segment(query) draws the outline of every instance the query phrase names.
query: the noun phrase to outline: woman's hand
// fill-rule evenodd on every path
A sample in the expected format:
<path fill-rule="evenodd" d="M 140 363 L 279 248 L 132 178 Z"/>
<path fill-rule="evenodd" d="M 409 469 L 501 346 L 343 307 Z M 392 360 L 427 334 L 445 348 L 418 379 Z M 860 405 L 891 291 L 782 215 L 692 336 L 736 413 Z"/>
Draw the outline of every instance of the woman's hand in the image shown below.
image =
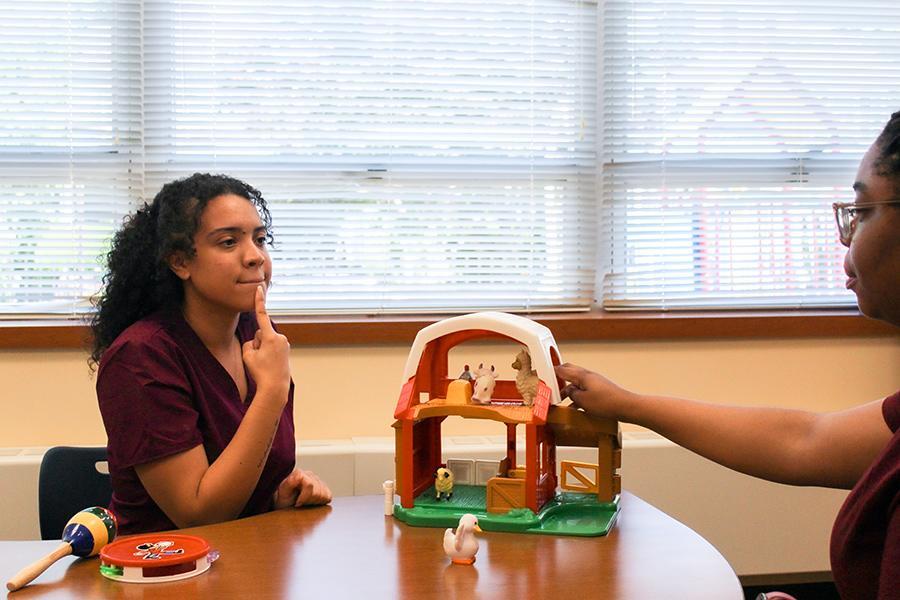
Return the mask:
<path fill-rule="evenodd" d="M 621 420 L 626 420 L 628 407 L 633 404 L 638 396 L 622 388 L 603 376 L 573 364 L 567 363 L 555 367 L 556 374 L 560 378 L 569 382 L 561 392 L 562 399 L 569 397 L 576 406 L 593 415 Z"/>
<path fill-rule="evenodd" d="M 321 505 L 329 503 L 332 498 L 332 494 L 328 486 L 323 482 L 312 472 L 295 468 L 281 483 L 275 493 L 274 500 L 275 509 L 295 507 Z"/>
<path fill-rule="evenodd" d="M 255 311 L 259 327 L 253 340 L 245 342 L 242 349 L 243 361 L 247 369 L 257 384 L 257 397 L 275 397 L 281 402 L 280 407 L 286 405 L 290 384 L 290 370 L 289 359 L 290 345 L 286 337 L 275 331 L 266 311 L 264 292 L 262 286 L 258 286 L 255 298 Z"/>

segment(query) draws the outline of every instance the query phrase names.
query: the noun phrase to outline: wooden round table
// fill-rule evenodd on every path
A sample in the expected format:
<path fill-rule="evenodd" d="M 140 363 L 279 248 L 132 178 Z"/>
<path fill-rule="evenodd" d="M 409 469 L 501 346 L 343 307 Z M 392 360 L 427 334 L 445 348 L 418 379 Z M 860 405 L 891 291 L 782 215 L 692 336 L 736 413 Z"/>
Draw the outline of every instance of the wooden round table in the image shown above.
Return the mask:
<path fill-rule="evenodd" d="M 695 532 L 628 492 L 622 494 L 620 517 L 608 537 L 584 538 L 486 532 L 479 535 L 480 547 L 474 566 L 451 565 L 442 550 L 443 529 L 411 527 L 383 514 L 382 496 L 340 497 L 327 507 L 284 510 L 221 524 L 180 530 L 206 539 L 221 555 L 208 572 L 188 580 L 151 584 L 132 584 L 110 581 L 99 574 L 99 560 L 64 558 L 25 589 L 11 594 L 10 599 L 43 598 L 236 598 L 471 599 L 520 599 L 621 598 L 631 600 L 673 598 L 740 600 L 744 596 L 735 573 L 716 549 Z M 58 542 L 0 541 L 0 571 L 4 582 L 24 565 L 50 551 Z"/>

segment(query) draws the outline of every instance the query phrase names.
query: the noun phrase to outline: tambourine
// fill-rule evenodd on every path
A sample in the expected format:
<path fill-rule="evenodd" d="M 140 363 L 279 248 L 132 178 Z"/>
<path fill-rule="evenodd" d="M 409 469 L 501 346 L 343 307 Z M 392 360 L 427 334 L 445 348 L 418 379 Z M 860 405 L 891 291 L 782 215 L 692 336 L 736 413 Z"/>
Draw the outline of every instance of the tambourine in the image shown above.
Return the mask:
<path fill-rule="evenodd" d="M 100 574 L 112 580 L 133 583 L 152 583 L 173 581 L 192 577 L 205 572 L 218 557 L 218 552 L 210 549 L 209 543 L 200 537 L 180 534 L 153 533 L 130 536 L 118 540 L 104 547 L 100 553 Z"/>

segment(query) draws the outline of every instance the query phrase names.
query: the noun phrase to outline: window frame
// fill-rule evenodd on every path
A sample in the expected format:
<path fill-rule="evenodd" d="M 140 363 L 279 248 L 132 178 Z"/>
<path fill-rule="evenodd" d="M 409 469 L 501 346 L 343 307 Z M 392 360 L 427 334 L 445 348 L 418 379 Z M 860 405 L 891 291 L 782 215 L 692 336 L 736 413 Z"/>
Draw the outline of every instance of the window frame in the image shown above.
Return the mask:
<path fill-rule="evenodd" d="M 663 341 L 692 341 L 732 339 L 784 339 L 886 337 L 900 337 L 900 330 L 887 323 L 866 318 L 855 307 L 814 310 L 740 311 L 613 312 L 598 309 L 579 313 L 537 313 L 525 315 L 550 328 L 557 342 Z M 363 315 L 342 317 L 326 316 L 274 316 L 274 322 L 294 347 L 337 346 L 360 346 L 380 344 L 411 344 L 417 332 L 424 327 L 450 315 Z M 63 320 L 40 320 L 36 321 L 10 321 L 0 324 L 0 350 L 55 350 L 88 349 L 90 332 L 85 323 Z"/>

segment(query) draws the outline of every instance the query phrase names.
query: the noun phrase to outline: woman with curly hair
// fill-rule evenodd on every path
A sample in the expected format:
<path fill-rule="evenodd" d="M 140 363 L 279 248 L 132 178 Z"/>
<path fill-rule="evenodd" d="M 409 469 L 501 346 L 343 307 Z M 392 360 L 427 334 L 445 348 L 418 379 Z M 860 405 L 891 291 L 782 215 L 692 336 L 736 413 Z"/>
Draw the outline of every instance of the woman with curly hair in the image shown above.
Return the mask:
<path fill-rule="evenodd" d="M 110 509 L 118 516 L 120 534 L 156 531 L 218 522 L 281 508 L 330 502 L 331 490 L 312 473 L 295 469 L 293 390 L 289 366 L 289 342 L 272 327 L 265 306 L 265 295 L 272 273 L 269 251 L 271 217 L 260 192 L 238 180 L 222 175 L 197 174 L 165 185 L 153 200 L 130 216 L 115 236 L 107 260 L 108 270 L 92 323 L 93 341 L 92 364 L 99 364 L 97 379 L 98 400 L 108 437 L 108 459 L 113 491 Z"/>
<path fill-rule="evenodd" d="M 900 393 L 839 412 L 823 414 L 794 410 L 729 406 L 630 392 L 600 375 L 568 363 L 556 368 L 559 377 L 571 383 L 563 391 L 575 404 L 590 413 L 642 425 L 707 458 L 744 473 L 782 483 L 852 489 L 834 523 L 831 540 L 831 563 L 835 583 L 842 599 L 900 599 Z M 855 202 L 834 204 L 840 239 L 848 249 L 844 262 L 848 288 L 855 292 L 862 314 L 900 327 L 900 112 L 896 112 L 862 159 L 854 184 Z M 866 376 L 862 373 L 846 373 L 850 389 L 854 378 Z"/>

